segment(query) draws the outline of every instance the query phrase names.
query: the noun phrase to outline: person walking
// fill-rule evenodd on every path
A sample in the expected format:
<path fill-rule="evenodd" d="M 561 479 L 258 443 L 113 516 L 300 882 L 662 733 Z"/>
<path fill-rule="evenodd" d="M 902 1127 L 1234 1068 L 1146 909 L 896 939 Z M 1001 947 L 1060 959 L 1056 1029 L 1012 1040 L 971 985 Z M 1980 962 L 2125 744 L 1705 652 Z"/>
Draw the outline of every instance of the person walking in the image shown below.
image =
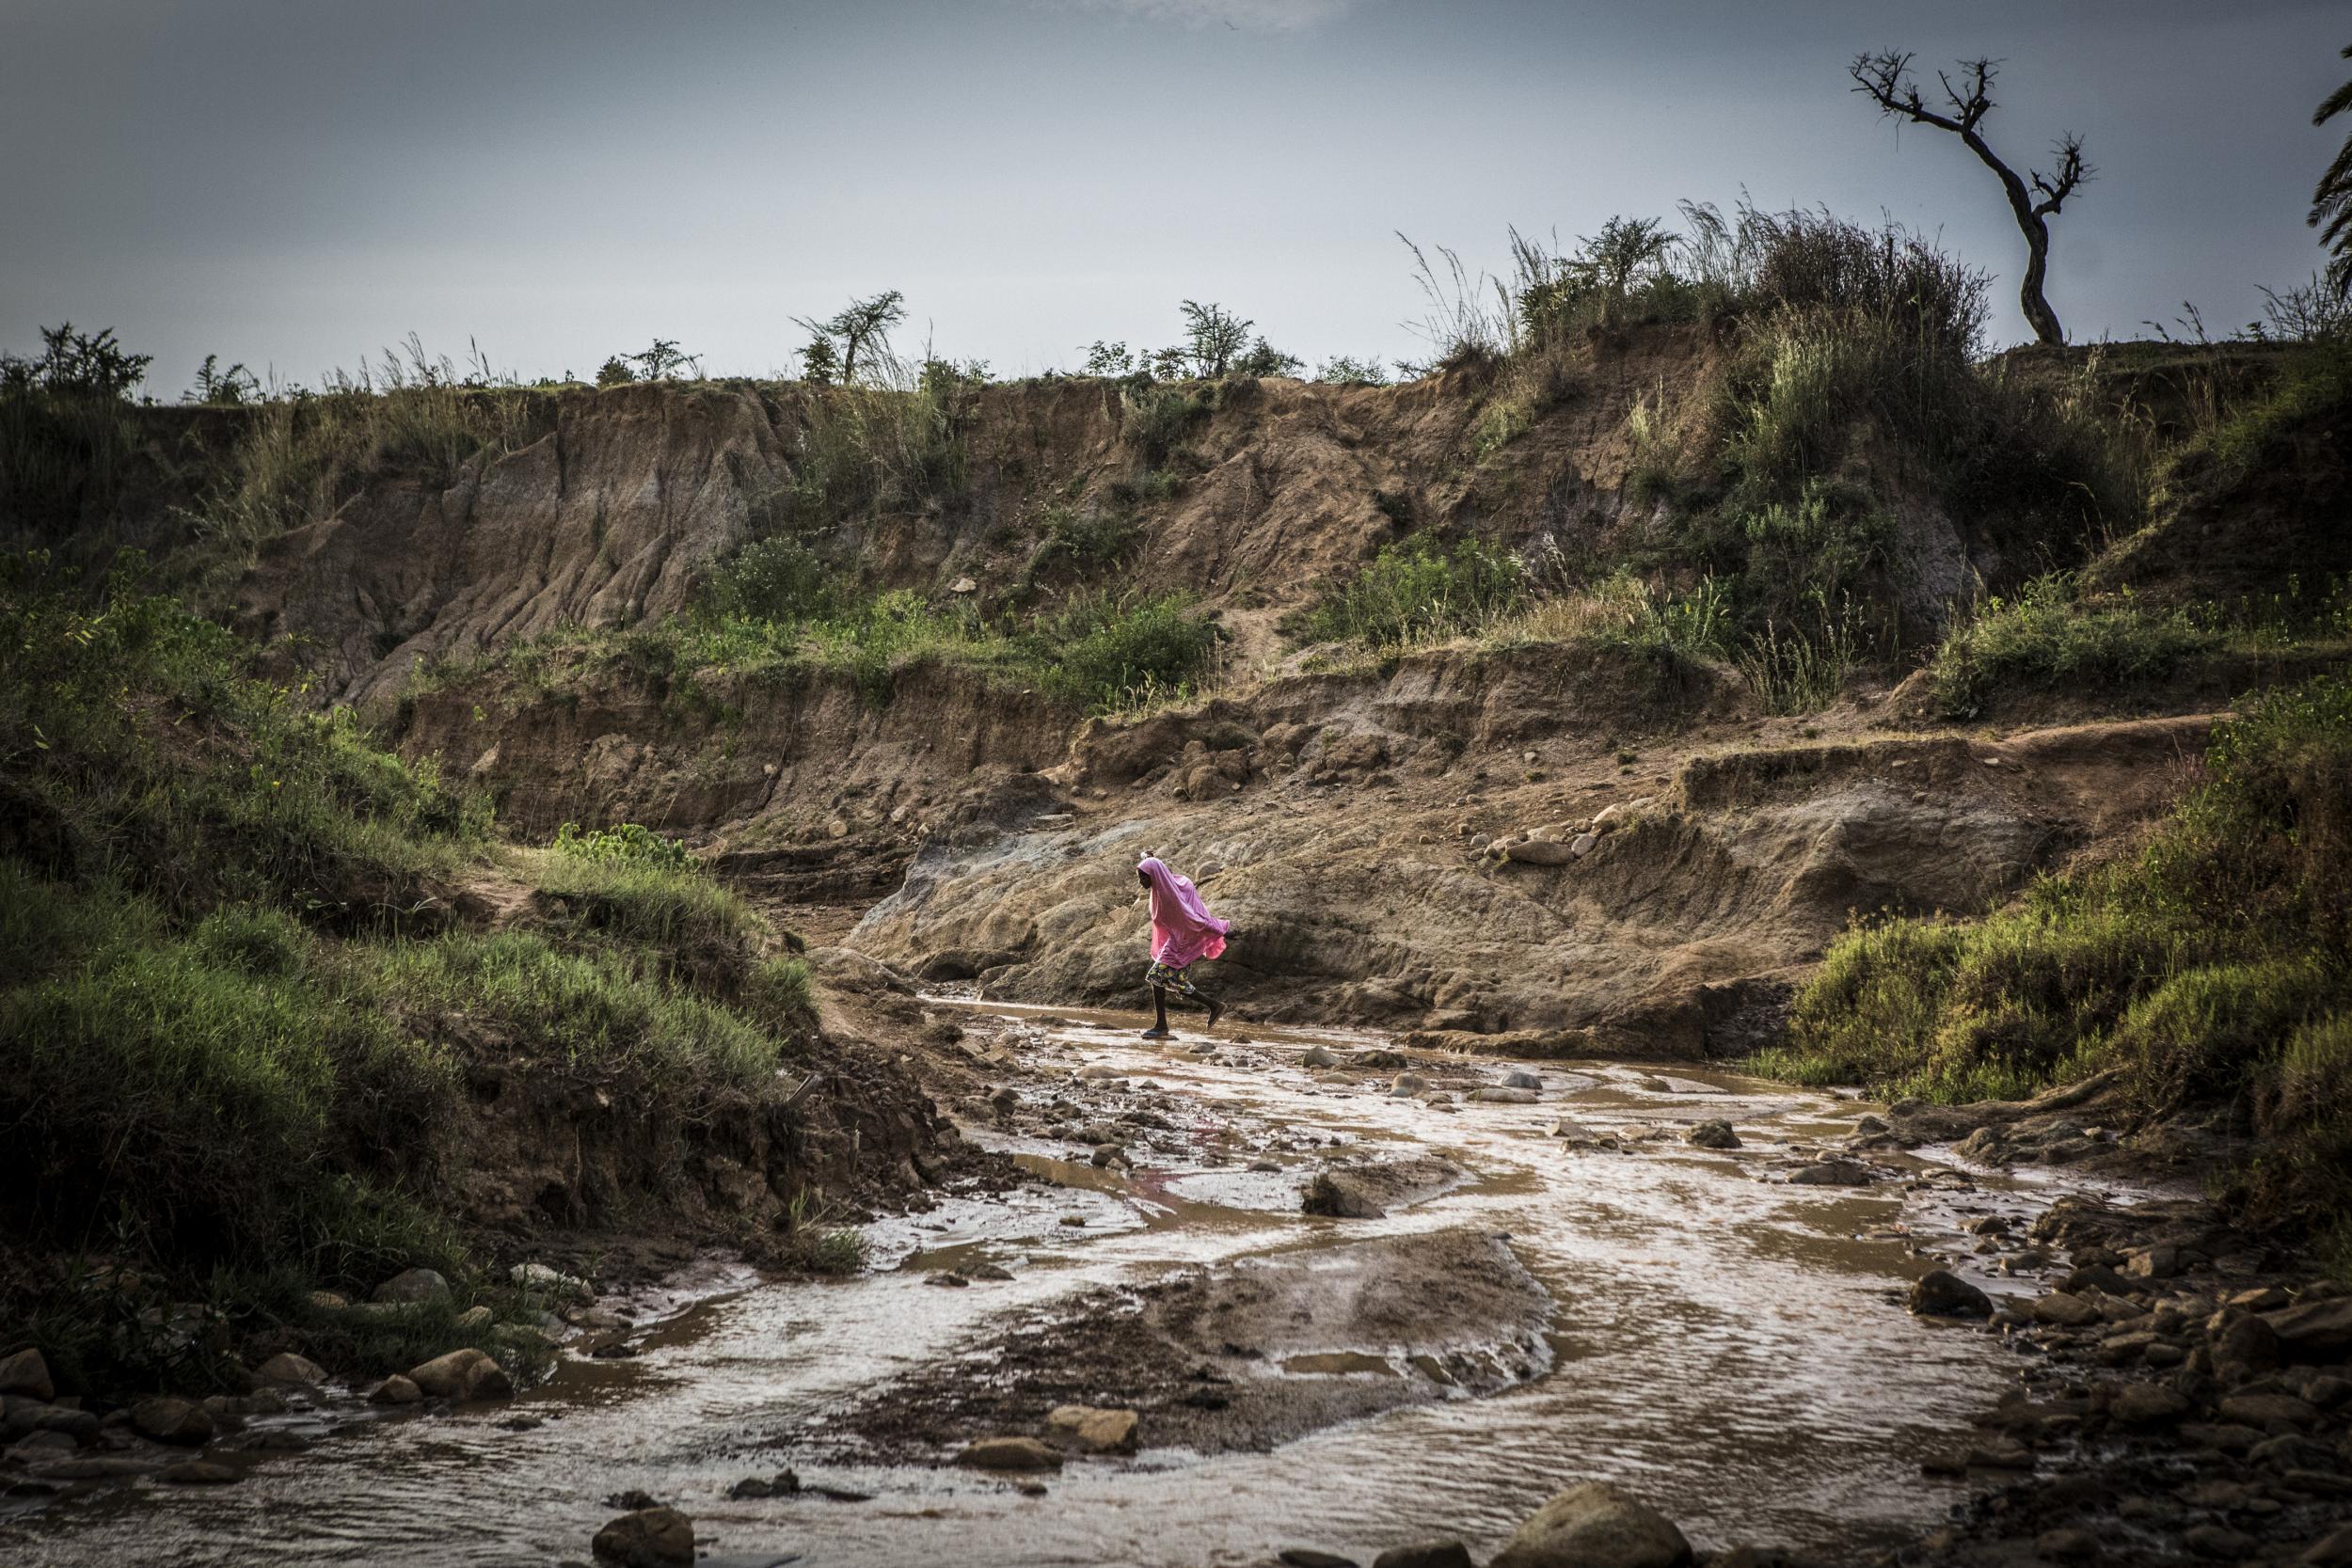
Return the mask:
<path fill-rule="evenodd" d="M 1231 924 L 1210 913 L 1191 880 L 1172 871 L 1159 858 L 1147 856 L 1137 863 L 1137 876 L 1150 896 L 1151 960 L 1146 975 L 1154 1002 L 1154 1025 L 1141 1037 L 1149 1040 L 1172 1038 L 1168 1021 L 1168 993 L 1172 989 L 1207 1011 L 1206 1027 L 1214 1027 L 1223 1010 L 1220 1004 L 1195 986 L 1185 971 L 1198 960 L 1216 958 L 1224 950 Z"/>

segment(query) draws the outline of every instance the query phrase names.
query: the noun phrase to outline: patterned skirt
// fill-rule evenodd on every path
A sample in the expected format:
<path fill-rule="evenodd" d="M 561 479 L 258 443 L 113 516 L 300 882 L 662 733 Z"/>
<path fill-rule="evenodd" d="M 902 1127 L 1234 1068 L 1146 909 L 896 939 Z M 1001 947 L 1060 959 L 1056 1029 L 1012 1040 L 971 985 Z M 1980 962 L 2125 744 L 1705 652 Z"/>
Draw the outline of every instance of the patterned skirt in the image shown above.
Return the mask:
<path fill-rule="evenodd" d="M 1184 969 L 1154 960 L 1149 966 L 1147 972 L 1147 985 L 1172 990 L 1187 995 L 1200 995 Z"/>

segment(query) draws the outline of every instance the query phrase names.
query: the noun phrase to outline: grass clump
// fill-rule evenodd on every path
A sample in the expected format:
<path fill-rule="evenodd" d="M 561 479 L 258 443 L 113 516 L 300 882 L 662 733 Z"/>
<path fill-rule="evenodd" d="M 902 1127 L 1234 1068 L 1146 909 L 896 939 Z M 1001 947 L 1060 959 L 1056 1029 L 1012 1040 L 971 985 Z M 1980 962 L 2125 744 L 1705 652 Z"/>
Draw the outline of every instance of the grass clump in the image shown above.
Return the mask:
<path fill-rule="evenodd" d="M 1519 607 L 1524 596 L 1524 567 L 1515 555 L 1472 538 L 1459 541 L 1449 547 L 1425 534 L 1382 546 L 1371 564 L 1311 608 L 1296 626 L 1308 640 L 1361 642 L 1376 648 L 1395 648 L 1440 640 L 1478 628 Z"/>
<path fill-rule="evenodd" d="M 2204 1109 L 2262 1151 L 2233 1178 L 2233 1196 L 2251 1219 L 2320 1230 L 2343 1227 L 2352 1199 L 2352 1111 L 2328 1094 L 2352 1069 L 2343 1052 L 2352 1010 L 2352 679 L 2333 675 L 2265 696 L 2218 731 L 2207 757 L 2207 781 L 2184 800 L 2135 859 L 2041 881 L 2016 904 L 1977 922 L 1906 919 L 1853 928 L 1835 944 L 1791 1010 L 1789 1044 L 1760 1060 L 1763 1069 L 1806 1082 L 1862 1082 L 1882 1094 L 1947 1100 L 2018 1096 L 2111 1069 L 2138 1111 L 2151 1117 Z"/>

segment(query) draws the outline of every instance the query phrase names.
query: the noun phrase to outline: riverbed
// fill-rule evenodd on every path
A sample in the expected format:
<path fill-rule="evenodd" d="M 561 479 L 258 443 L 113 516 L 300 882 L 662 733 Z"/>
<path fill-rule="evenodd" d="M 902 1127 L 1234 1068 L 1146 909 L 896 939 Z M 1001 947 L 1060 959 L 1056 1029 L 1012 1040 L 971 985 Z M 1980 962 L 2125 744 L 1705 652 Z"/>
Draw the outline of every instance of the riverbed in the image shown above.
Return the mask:
<path fill-rule="evenodd" d="M 585 1558 L 612 1496 L 638 1489 L 691 1515 L 710 1562 L 1253 1565 L 1292 1545 L 1370 1558 L 1406 1541 L 1457 1535 L 1483 1558 L 1548 1495 L 1581 1479 L 1617 1480 L 1674 1518 L 1697 1545 L 1851 1546 L 1899 1539 L 1941 1517 L 1965 1483 L 1921 1474 L 1920 1464 L 2018 1377 L 2020 1357 L 1982 1329 L 1910 1316 L 1903 1288 L 1947 1257 L 1994 1292 L 2034 1283 L 1994 1272 L 1963 1226 L 1988 1212 L 2022 1219 L 2072 1185 L 1961 1170 L 1937 1150 L 1875 1151 L 1870 1186 L 1795 1186 L 1787 1177 L 1853 1135 L 1867 1103 L 1703 1069 L 1414 1057 L 1439 1100 L 1394 1095 L 1389 1069 L 1349 1066 L 1376 1036 L 1226 1025 L 1223 1040 L 1140 1041 L 1132 1019 L 936 999 L 1001 1066 L 1009 1115 L 967 1123 L 964 1135 L 1011 1153 L 1042 1180 L 1007 1195 L 948 1193 L 930 1211 L 870 1225 L 872 1270 L 837 1282 L 735 1283 L 653 1324 L 628 1359 L 566 1358 L 552 1380 L 507 1404 L 399 1417 L 337 1402 L 309 1452 L 262 1458 L 238 1485 L 199 1491 L 138 1482 L 72 1497 L 0 1528 L 0 1556 L 21 1564 L 543 1564 Z M 867 1442 L 858 1415 L 900 1380 L 961 1365 L 985 1381 L 1003 1345 L 1089 1292 L 1133 1291 L 1173 1271 L 1246 1271 L 1367 1241 L 1463 1234 L 1495 1239 L 1549 1300 L 1530 1343 L 1469 1347 L 1502 1370 L 1484 1385 L 1447 1378 L 1409 1333 L 1384 1343 L 1300 1342 L 1226 1370 L 1307 1402 L 1343 1379 L 1411 1397 L 1272 1446 L 1208 1453 L 1155 1441 L 1146 1409 L 1135 1455 L 1076 1458 L 1039 1487 L 968 1469 Z M 1372 1218 L 1302 1214 L 1298 1195 L 1318 1170 L 1406 1156 L 1445 1160 L 1460 1177 Z M 1122 1155 L 1100 1165 L 1047 1123 L 1140 1113 Z M 792 1468 L 803 1488 L 790 1497 L 731 1498 L 734 1483 Z M 1469 1099 L 1516 1070 L 1535 1078 L 1532 1103 Z M 1694 1148 L 1684 1132 L 1711 1118 L 1738 1128 L 1739 1149 Z"/>

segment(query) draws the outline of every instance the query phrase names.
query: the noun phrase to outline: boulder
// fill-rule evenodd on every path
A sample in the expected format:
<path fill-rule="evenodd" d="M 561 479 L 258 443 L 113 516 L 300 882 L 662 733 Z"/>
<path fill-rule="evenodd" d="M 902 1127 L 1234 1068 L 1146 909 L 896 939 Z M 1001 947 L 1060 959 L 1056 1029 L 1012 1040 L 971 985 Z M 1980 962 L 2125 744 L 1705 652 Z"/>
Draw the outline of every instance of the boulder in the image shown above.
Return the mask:
<path fill-rule="evenodd" d="M 1376 1219 L 1385 1217 L 1386 1208 L 1346 1173 L 1323 1172 L 1316 1175 L 1302 1192 L 1301 1212 L 1325 1217 Z"/>
<path fill-rule="evenodd" d="M 1580 856 L 1573 843 L 1546 839 L 1522 839 L 1510 842 L 1503 849 L 1504 858 L 1513 863 L 1544 867 L 1563 866 Z"/>
<path fill-rule="evenodd" d="M 1315 1046 L 1308 1049 L 1301 1057 L 1302 1065 L 1311 1068 L 1337 1068 L 1343 1064 L 1343 1059 L 1335 1053 L 1322 1046 Z"/>
<path fill-rule="evenodd" d="M 1061 1453 L 1041 1440 L 1027 1436 L 998 1436 L 975 1440 L 956 1456 L 957 1464 L 976 1468 L 1012 1471 L 1059 1470 L 1063 1463 Z"/>
<path fill-rule="evenodd" d="M 2352 1349 L 2352 1296 L 2306 1303 L 2266 1314 L 2266 1320 L 2283 1350 L 2296 1358 L 2323 1359 L 2340 1356 Z"/>
<path fill-rule="evenodd" d="M 1611 1482 L 1594 1481 L 1575 1485 L 1554 1496 L 1513 1534 L 1489 1568 L 1680 1568 L 1692 1560 L 1692 1549 L 1680 1531 L 1667 1519 Z"/>
<path fill-rule="evenodd" d="M 214 1437 L 215 1424 L 211 1416 L 199 1405 L 183 1399 L 162 1397 L 144 1401 L 131 1408 L 131 1420 L 135 1428 L 146 1436 L 161 1442 L 199 1447 Z"/>
<path fill-rule="evenodd" d="M 2177 1422 L 2189 1412 L 2191 1405 L 2186 1398 L 2169 1387 L 2153 1384 L 2132 1384 L 2120 1388 L 2109 1401 L 2107 1411 L 2112 1421 L 2130 1426 L 2152 1426 Z"/>
<path fill-rule="evenodd" d="M 2242 1384 L 2279 1368 L 2281 1349 L 2278 1335 L 2267 1319 L 2249 1315 L 2228 1322 L 2212 1338 L 2210 1350 L 2215 1374 L 2229 1385 Z"/>
<path fill-rule="evenodd" d="M 1538 1090 L 1542 1087 L 1542 1080 L 1538 1075 L 1523 1070 L 1515 1070 L 1506 1074 L 1503 1080 L 1503 1086 L 1517 1089 Z"/>
<path fill-rule="evenodd" d="M 262 1382 L 315 1387 L 325 1383 L 328 1375 L 323 1368 L 307 1358 L 292 1353 L 282 1352 L 269 1357 L 255 1370 L 255 1375 Z"/>
<path fill-rule="evenodd" d="M 598 1561 L 618 1568 L 690 1568 L 695 1560 L 695 1538 L 691 1518 L 671 1508 L 658 1506 L 635 1511 L 612 1520 L 595 1534 L 592 1551 Z"/>
<path fill-rule="evenodd" d="M 2297 1427 L 2309 1427 L 2319 1419 L 2319 1412 L 2306 1401 L 2287 1394 L 2239 1394 L 2227 1397 L 2218 1402 L 2218 1414 L 2224 1421 L 2265 1429 L 2280 1424 Z"/>
<path fill-rule="evenodd" d="M 1800 1168 L 1788 1179 L 1789 1184 L 1855 1187 L 1867 1186 L 1871 1180 L 1867 1170 L 1861 1165 L 1843 1162 L 1824 1162 Z"/>
<path fill-rule="evenodd" d="M 2084 1327 L 2103 1321 L 2103 1316 L 2098 1307 L 2085 1298 L 2062 1291 L 2054 1291 L 2033 1302 L 2030 1310 L 2039 1323 L 2068 1327 Z"/>
<path fill-rule="evenodd" d="M 413 1368 L 407 1377 L 424 1395 L 465 1401 L 512 1398 L 514 1390 L 509 1375 L 491 1356 L 478 1349 L 464 1347 Z"/>
<path fill-rule="evenodd" d="M 26 1348 L 0 1360 L 0 1395 L 18 1395 L 46 1402 L 55 1398 L 56 1390 L 44 1359 L 38 1349 Z"/>
<path fill-rule="evenodd" d="M 1373 1568 L 1475 1568 L 1465 1544 L 1458 1541 L 1450 1539 L 1415 1544 L 1388 1549 L 1375 1558 Z"/>
<path fill-rule="evenodd" d="M 1055 1408 L 1048 1416 L 1049 1426 L 1069 1435 L 1089 1451 L 1106 1453 L 1131 1453 L 1136 1446 L 1137 1413 L 1131 1409 L 1100 1408 L 1083 1405 L 1066 1405 Z"/>
<path fill-rule="evenodd" d="M 387 1378 L 368 1396 L 372 1402 L 388 1405 L 403 1405 L 420 1402 L 425 1398 L 422 1390 L 412 1379 L 394 1373 Z"/>
<path fill-rule="evenodd" d="M 1992 1301 L 1982 1290 L 1947 1270 L 1937 1269 L 1921 1277 L 1914 1286 L 1909 1298 L 1909 1310 L 1915 1315 L 1988 1318 L 1992 1312 Z"/>
<path fill-rule="evenodd" d="M 1730 1122 L 1721 1119 L 1710 1119 L 1699 1123 L 1692 1127 L 1687 1135 L 1688 1143 L 1697 1148 L 1724 1150 L 1740 1148 L 1742 1145 Z"/>
<path fill-rule="evenodd" d="M 1570 842 L 1568 847 L 1571 859 L 1581 859 L 1592 852 L 1598 843 L 1598 835 L 1591 831 L 1580 834 Z"/>
<path fill-rule="evenodd" d="M 383 1304 L 410 1305 L 444 1299 L 449 1295 L 449 1286 L 445 1277 L 437 1272 L 428 1268 L 413 1268 L 395 1275 L 380 1284 L 372 1293 L 372 1301 Z"/>
<path fill-rule="evenodd" d="M 1488 1103 L 1527 1104 L 1537 1103 L 1539 1096 L 1534 1091 L 1525 1088 L 1485 1086 L 1472 1091 L 1468 1098 L 1473 1101 Z"/>
<path fill-rule="evenodd" d="M 505 1280 L 532 1294 L 575 1300 L 590 1300 L 596 1292 L 588 1288 L 588 1282 L 537 1262 L 518 1262 L 505 1273 Z"/>

